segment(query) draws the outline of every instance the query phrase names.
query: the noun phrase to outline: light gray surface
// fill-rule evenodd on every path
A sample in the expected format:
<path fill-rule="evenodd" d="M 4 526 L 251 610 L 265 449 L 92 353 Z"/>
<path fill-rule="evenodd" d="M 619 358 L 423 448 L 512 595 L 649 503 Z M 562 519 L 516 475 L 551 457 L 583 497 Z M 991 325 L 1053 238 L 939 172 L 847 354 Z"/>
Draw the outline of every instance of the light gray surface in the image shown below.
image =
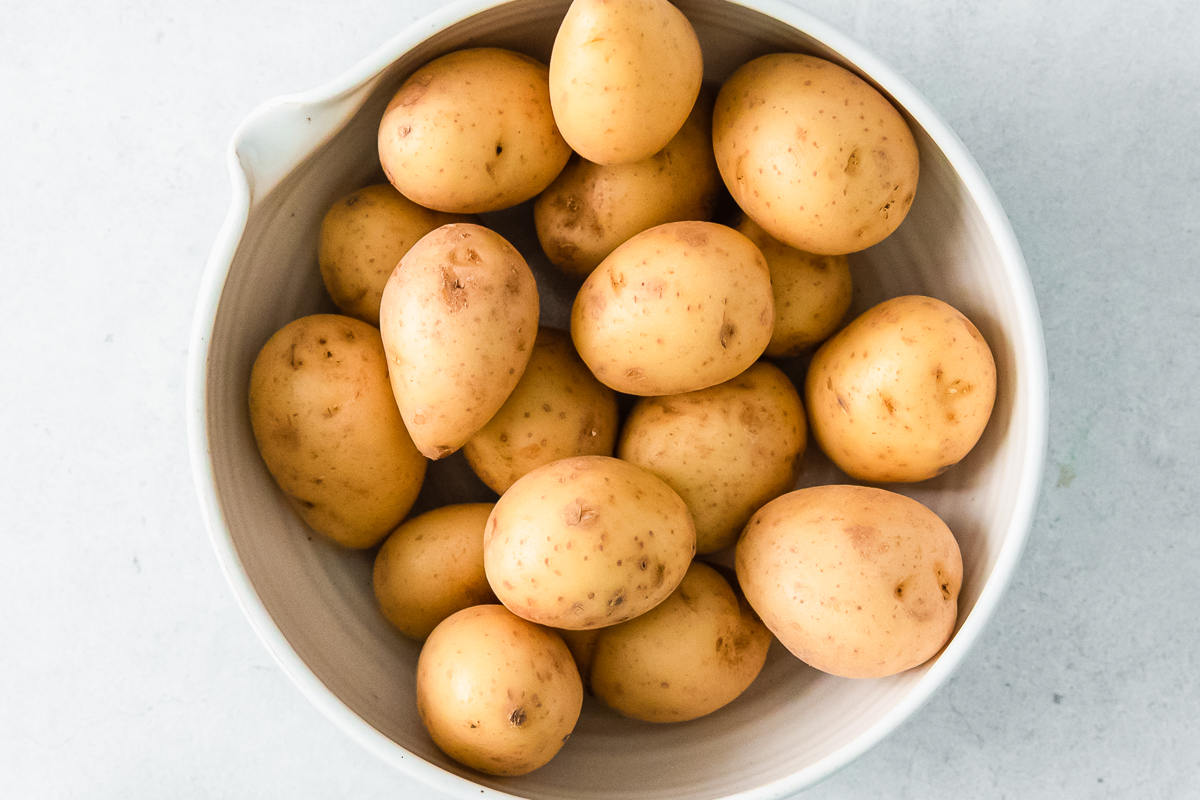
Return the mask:
<path fill-rule="evenodd" d="M 5 538 L 0 610 L 0 795 L 13 798 L 434 797 L 346 739 L 291 687 L 242 619 L 210 550 L 192 488 L 183 423 L 184 362 L 198 278 L 229 199 L 223 152 L 236 124 L 262 100 L 328 80 L 437 4 L 430 2 L 107 2 L 7 4 L 0 27 L 0 264 L 0 530 Z M 1200 533 L 1193 496 L 1200 465 L 1200 310 L 1200 156 L 1194 143 L 1200 117 L 1200 6 L 1186 2 L 983 2 L 808 0 L 800 4 L 869 46 L 924 93 L 971 149 L 1008 212 L 1027 259 L 1044 318 L 1052 382 L 1050 446 L 1040 508 L 1024 559 L 997 616 L 949 685 L 893 736 L 804 798 L 1169 798 L 1195 796 L 1200 779 Z"/>

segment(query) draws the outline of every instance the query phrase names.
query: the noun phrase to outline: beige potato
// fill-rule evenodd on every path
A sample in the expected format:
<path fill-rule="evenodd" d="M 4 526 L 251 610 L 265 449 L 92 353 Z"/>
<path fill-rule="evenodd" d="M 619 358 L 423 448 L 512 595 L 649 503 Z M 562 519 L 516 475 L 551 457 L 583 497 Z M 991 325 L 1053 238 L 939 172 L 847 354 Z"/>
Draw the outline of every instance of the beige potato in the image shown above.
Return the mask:
<path fill-rule="evenodd" d="M 749 517 L 770 500 L 794 488 L 807 439 L 805 416 L 799 395 L 789 379 L 776 366 L 760 361 L 736 378 L 706 389 L 682 394 L 639 399 L 623 425 L 617 457 L 644 468 L 661 478 L 684 499 L 695 520 L 698 554 L 711 553 L 734 544 Z"/>
<path fill-rule="evenodd" d="M 801 54 L 775 54 L 760 57 L 739 68 L 720 90 L 714 114 L 714 151 L 723 180 L 740 207 L 770 234 L 788 245 L 816 254 L 833 255 L 860 251 L 881 241 L 900 225 L 912 204 L 918 182 L 919 158 L 915 140 L 903 117 L 885 97 L 858 76 L 829 61 Z"/>
<path fill-rule="evenodd" d="M 389 279 L 381 301 L 381 330 L 395 401 L 419 451 L 437 460 L 459 449 L 500 409 L 522 376 L 532 352 L 539 316 L 539 299 L 533 275 L 518 251 L 497 233 L 477 225 L 462 223 L 441 227 L 421 239 L 403 258 Z"/>
<path fill-rule="evenodd" d="M 408 520 L 388 536 L 375 558 L 373 573 L 373 589 L 383 615 L 405 635 L 416 640 L 424 640 L 441 621 L 463 608 L 497 602 L 484 573 L 483 558 L 483 536 L 486 523 L 494 504 L 476 503 L 444 506 Z"/>
<path fill-rule="evenodd" d="M 388 278 L 402 257 L 415 242 L 437 227 L 455 222 L 469 221 L 467 217 L 425 209 L 406 198 L 389 184 L 377 184 L 362 188 L 336 201 L 323 218 L 318 247 L 318 262 L 325 285 L 333 301 L 344 314 L 378 326 L 380 300 Z"/>
<path fill-rule="evenodd" d="M 539 329 L 530 360 L 520 381 L 500 410 L 462 447 L 467 462 L 484 483 L 501 495 L 517 480 L 535 468 L 563 458 L 580 455 L 612 455 L 618 429 L 617 400 L 613 391 L 597 381 L 577 354 L 567 332 L 545 327 Z"/>
<path fill-rule="evenodd" d="M 556 126 L 550 104 L 547 66 L 527 56 L 500 48 L 475 48 L 452 52 L 425 65 L 405 81 L 383 114 L 378 135 L 379 158 L 389 181 L 404 195 L 424 207 L 454 213 L 479 213 L 509 208 L 534 197 L 551 183 L 565 165 L 571 152 Z"/>
<path fill-rule="evenodd" d="M 301 518 L 317 532 L 348 548 L 373 547 L 399 525 L 414 503 L 424 479 L 427 462 L 414 445 L 397 410 L 387 378 L 387 366 L 378 330 L 349 316 L 321 314 L 295 320 L 274 334 L 263 347 L 253 364 L 249 387 L 249 413 L 254 436 L 267 468 Z"/>
<path fill-rule="evenodd" d="M 829 458 L 848 475 L 859 480 L 882 482 L 918 482 L 942 473 L 965 457 L 981 436 L 991 415 L 996 393 L 996 370 L 992 353 L 979 331 L 965 316 L 941 300 L 920 296 L 906 296 L 891 299 L 868 310 L 827 342 L 815 353 L 806 378 L 805 396 L 814 438 Z"/>
<path fill-rule="evenodd" d="M 624 0 L 614 3 L 603 0 L 574 0 L 567 12 L 555 40 L 549 66 L 550 97 L 555 119 L 569 146 L 587 160 L 599 164 L 631 163 L 647 158 L 662 149 L 682 127 L 699 93 L 703 76 L 703 61 L 698 39 L 686 16 L 666 0 Z"/>
<path fill-rule="evenodd" d="M 852 678 L 882 678 L 922 664 L 939 652 L 954 630 L 962 578 L 961 554 L 954 536 L 938 516 L 915 500 L 877 488 L 850 486 L 818 486 L 789 493 L 769 503 L 750 520 L 735 552 L 737 576 L 747 599 L 769 629 L 794 655 L 813 667 L 832 674 Z"/>
<path fill-rule="evenodd" d="M 665 395 L 698 390 L 729 380 L 751 366 L 762 354 L 773 333 L 774 311 L 769 271 L 764 257 L 751 241 L 733 229 L 712 222 L 677 222 L 650 228 L 619 247 L 584 281 L 572 308 L 571 332 L 578 352 L 599 380 L 617 391 L 640 396 Z"/>
<path fill-rule="evenodd" d="M 520 617 L 557 628 L 579 630 L 608 626 L 636 617 L 663 601 L 680 582 L 695 551 L 695 528 L 683 500 L 660 479 L 635 465 L 604 456 L 581 456 L 550 463 L 523 476 L 502 496 L 493 511 L 485 534 L 485 568 L 488 580 L 500 601 Z"/>
<path fill-rule="evenodd" d="M 581 678 L 585 692 L 590 692 L 589 677 L 591 666 L 599 639 L 602 632 L 606 628 L 579 630 L 554 629 L 563 639 L 572 655 Z"/>
<path fill-rule="evenodd" d="M 523 775 L 544 765 L 557 754 L 576 725 L 582 706 L 582 684 L 568 648 L 555 632 L 519 618 L 499 605 L 479 605 L 459 611 L 437 626 L 423 645 L 417 664 L 417 711 L 436 745 L 452 758 L 469 767 L 493 775 Z"/>

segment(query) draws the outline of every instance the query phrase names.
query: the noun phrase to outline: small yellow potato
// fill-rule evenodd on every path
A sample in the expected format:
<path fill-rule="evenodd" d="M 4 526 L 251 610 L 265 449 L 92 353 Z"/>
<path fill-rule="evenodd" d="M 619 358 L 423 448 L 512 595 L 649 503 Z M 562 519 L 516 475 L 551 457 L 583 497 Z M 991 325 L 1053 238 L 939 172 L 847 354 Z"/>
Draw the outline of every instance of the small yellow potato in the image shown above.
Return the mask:
<path fill-rule="evenodd" d="M 954 536 L 938 516 L 915 500 L 878 488 L 832 485 L 796 490 L 769 503 L 750 520 L 736 550 L 736 574 L 747 599 L 769 629 L 796 657 L 824 672 L 848 678 L 877 678 L 895 674 L 926 662 L 940 651 L 954 630 L 962 578 L 961 554 Z"/>
<path fill-rule="evenodd" d="M 492 775 L 523 775 L 546 764 L 557 754 L 576 725 L 582 706 L 583 688 L 568 648 L 555 632 L 522 619 L 498 605 L 479 605 L 457 612 L 438 625 L 425 642 L 417 663 L 417 710 L 433 741 L 450 757 L 467 766 Z"/>
<path fill-rule="evenodd" d="M 767 356 L 779 358 L 798 356 L 824 341 L 837 330 L 852 301 L 852 282 L 848 259 L 845 255 L 824 256 L 806 252 L 786 245 L 768 234 L 748 216 L 736 228 L 759 247 L 767 261 L 771 275 L 775 307 L 774 332 L 765 352 Z"/>
<path fill-rule="evenodd" d="M 619 164 L 640 161 L 663 149 L 682 127 L 699 93 L 703 76 L 703 60 L 698 39 L 688 19 L 667 0 L 573 0 L 555 39 L 549 66 L 550 97 L 555 120 L 571 148 L 587 160 L 599 164 Z"/>
<path fill-rule="evenodd" d="M 623 427 L 617 457 L 644 468 L 661 478 L 684 499 L 695 520 L 698 554 L 711 553 L 734 544 L 749 517 L 770 500 L 794 488 L 807 439 L 805 416 L 799 395 L 787 376 L 771 363 L 761 361 L 734 379 L 699 391 L 637 400 Z"/>
<path fill-rule="evenodd" d="M 565 165 L 571 152 L 556 126 L 550 104 L 547 66 L 527 56 L 499 48 L 475 48 L 452 52 L 425 65 L 405 81 L 383 114 L 378 136 L 379 158 L 389 181 L 404 195 L 424 207 L 455 213 L 480 213 L 508 208 L 534 197 L 551 183 Z"/>
<path fill-rule="evenodd" d="M 729 380 L 751 366 L 764 351 L 773 331 L 774 309 L 769 270 L 762 254 L 750 240 L 731 228 L 711 222 L 674 222 L 651 228 L 621 245 L 588 277 L 575 298 L 570 329 L 579 354 L 599 380 L 617 391 L 640 396 L 666 395 L 698 390 Z"/>
<path fill-rule="evenodd" d="M 466 217 L 426 209 L 407 199 L 389 184 L 377 184 L 362 188 L 336 201 L 323 218 L 318 247 L 318 262 L 325 285 L 333 301 L 344 314 L 378 326 L 380 300 L 388 278 L 402 257 L 417 240 L 438 227 L 455 222 L 467 221 Z"/>
<path fill-rule="evenodd" d="M 601 633 L 605 628 L 578 630 L 554 629 L 563 639 L 571 653 L 580 675 L 585 692 L 590 692 L 589 677 L 592 662 Z"/>
<path fill-rule="evenodd" d="M 274 334 L 262 348 L 252 368 L 249 387 L 250 423 L 265 465 L 299 515 L 313 530 L 348 548 L 368 548 L 377 544 L 399 525 L 414 504 L 424 479 L 427 463 L 413 443 L 398 412 L 387 379 L 387 365 L 379 332 L 368 324 L 346 316 L 320 314 L 293 321 Z"/>
<path fill-rule="evenodd" d="M 900 113 L 875 89 L 853 73 L 831 62 L 810 56 L 790 53 L 761 56 L 738 69 L 720 89 L 714 114 L 714 150 L 722 178 L 739 206 L 771 235 L 789 245 L 815 254 L 834 255 L 860 251 L 881 241 L 900 225 L 912 204 L 918 182 L 919 158 L 914 136 Z"/>
<path fill-rule="evenodd" d="M 376 556 L 373 573 L 373 589 L 383 615 L 405 635 L 416 640 L 424 640 L 440 622 L 461 609 L 497 601 L 487 581 L 483 564 L 483 536 L 486 523 L 494 504 L 488 503 L 446 505 L 408 520 L 388 536 Z"/>
<path fill-rule="evenodd" d="M 648 722 L 680 722 L 704 716 L 732 702 L 750 686 L 765 663 L 772 636 L 748 605 L 740 600 L 723 576 L 707 564 L 693 561 L 678 588 L 665 601 L 638 618 L 600 630 L 587 679 L 595 696 L 623 715 Z"/>
<path fill-rule="evenodd" d="M 616 247 L 642 231 L 667 222 L 711 219 L 721 183 L 712 148 L 711 128 L 713 93 L 702 92 L 680 132 L 661 150 L 648 158 L 627 164 L 603 166 L 574 155 L 558 178 L 535 200 L 534 217 L 538 238 L 549 260 L 566 274 L 585 279 Z"/>
<path fill-rule="evenodd" d="M 996 368 L 990 348 L 974 325 L 956 309 L 935 298 L 903 295 L 870 308 L 822 346 L 813 357 L 806 379 L 805 394 L 813 435 L 821 450 L 846 474 L 858 480 L 878 482 L 912 482 L 934 477 L 960 461 L 975 445 L 988 423 L 996 395 Z"/>
<path fill-rule="evenodd" d="M 522 255 L 500 235 L 476 224 L 460 223 L 441 227 L 422 238 L 403 258 L 388 280 L 381 302 L 380 323 L 392 389 L 401 414 L 417 448 L 429 458 L 439 459 L 459 449 L 500 409 L 523 374 L 531 354 L 537 331 L 539 300 L 534 278 Z"/>
<path fill-rule="evenodd" d="M 582 456 L 556 461 L 524 475 L 500 498 L 488 522 L 485 537 L 485 569 L 490 584 L 503 605 L 527 620 L 559 628 L 577 630 L 605 627 L 634 618 L 663 601 L 680 582 L 695 552 L 695 529 L 686 505 L 668 485 L 640 467 L 605 456 Z"/>
<path fill-rule="evenodd" d="M 503 494 L 516 480 L 535 468 L 563 458 L 580 455 L 612 455 L 618 428 L 618 412 L 615 392 L 597 381 L 575 351 L 568 332 L 542 326 L 538 331 L 530 360 L 518 384 L 502 407 L 462 448 L 467 462 L 484 483 L 499 494 Z"/>

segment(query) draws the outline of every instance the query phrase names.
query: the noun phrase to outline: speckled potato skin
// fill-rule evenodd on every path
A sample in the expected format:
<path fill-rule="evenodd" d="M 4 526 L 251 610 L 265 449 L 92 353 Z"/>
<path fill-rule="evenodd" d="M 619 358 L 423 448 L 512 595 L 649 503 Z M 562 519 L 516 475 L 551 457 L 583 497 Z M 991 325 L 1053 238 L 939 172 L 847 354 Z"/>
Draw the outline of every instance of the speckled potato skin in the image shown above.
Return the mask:
<path fill-rule="evenodd" d="M 594 695 L 623 715 L 648 722 L 681 722 L 707 715 L 732 702 L 750 686 L 765 663 L 772 636 L 748 605 L 741 602 L 726 580 L 716 570 L 700 562 L 693 562 L 679 586 L 665 601 L 638 618 L 600 631 L 587 677 Z"/>
<path fill-rule="evenodd" d="M 533 275 L 518 251 L 498 234 L 475 224 L 460 223 L 441 227 L 421 239 L 403 258 L 388 280 L 381 302 L 381 331 L 395 401 L 417 447 L 429 458 L 439 459 L 459 449 L 499 410 L 522 376 L 532 352 L 539 316 L 539 299 Z"/>
<path fill-rule="evenodd" d="M 830 459 L 852 479 L 877 482 L 912 482 L 934 477 L 960 461 L 975 445 L 988 423 L 996 395 L 996 369 L 991 351 L 979 331 L 965 316 L 941 300 L 920 296 L 896 297 L 867 310 L 821 347 L 813 357 L 806 379 L 805 397 L 814 439 Z"/>
<path fill-rule="evenodd" d="M 703 76 L 703 61 L 698 39 L 688 19 L 667 0 L 573 0 L 555 39 L 549 67 L 549 85 L 554 117 L 571 148 L 587 160 L 601 165 L 637 162 L 661 150 L 681 128 L 699 93 Z"/>
<path fill-rule="evenodd" d="M 517 617 L 500 605 L 479 605 L 458 612 L 446 619 L 432 632 L 422 648 L 417 664 L 417 710 L 436 745 L 452 758 L 469 767 L 493 775 L 523 775 L 544 765 L 557 754 L 574 728 L 581 711 L 583 692 L 579 675 L 566 645 L 555 632 Z"/>
<path fill-rule="evenodd" d="M 402 257 L 415 242 L 437 227 L 455 222 L 470 221 L 466 217 L 423 208 L 404 197 L 389 184 L 377 184 L 362 188 L 335 202 L 323 218 L 318 247 L 318 262 L 325 285 L 333 301 L 344 314 L 378 326 L 380 301 L 388 278 Z"/>
<path fill-rule="evenodd" d="M 711 553 L 734 544 L 749 517 L 770 500 L 794 488 L 807 439 L 804 409 L 797 391 L 782 370 L 762 360 L 734 379 L 697 392 L 639 399 L 624 423 L 617 452 L 618 457 L 651 471 L 674 489 L 686 503 L 696 524 L 697 553 Z"/>
<path fill-rule="evenodd" d="M 714 113 L 714 149 L 722 178 L 739 206 L 771 235 L 789 245 L 815 254 L 832 255 L 858 252 L 883 240 L 900 225 L 912 205 L 918 181 L 919 157 L 915 140 L 903 117 L 879 92 L 854 74 L 828 61 L 800 54 L 775 54 L 760 57 L 739 68 L 720 90 Z"/>
<path fill-rule="evenodd" d="M 530 360 L 520 381 L 500 410 L 462 447 L 467 462 L 484 483 L 502 495 L 515 481 L 533 469 L 563 458 L 581 455 L 612 455 L 618 430 L 618 410 L 615 392 L 597 381 L 575 351 L 568 332 L 542 327 L 538 332 Z"/>
<path fill-rule="evenodd" d="M 566 163 L 571 151 L 557 129 L 550 104 L 547 66 L 527 56 L 499 48 L 473 48 L 452 52 L 427 64 L 406 80 L 389 104 L 381 120 L 378 137 L 379 158 L 389 181 L 405 196 L 427 208 L 456 213 L 480 213 L 509 208 L 534 197 L 553 181 Z"/>
<path fill-rule="evenodd" d="M 383 615 L 405 635 L 416 640 L 424 640 L 441 621 L 461 609 L 497 601 L 487 581 L 483 565 L 483 535 L 486 523 L 494 504 L 488 503 L 446 505 L 408 520 L 388 536 L 375 558 L 373 573 L 373 589 Z"/>
<path fill-rule="evenodd" d="M 649 229 L 617 248 L 586 280 L 577 295 L 572 310 L 571 332 L 578 352 L 599 380 L 617 391 L 640 396 L 666 395 L 698 390 L 729 380 L 751 366 L 764 351 L 773 331 L 774 310 L 769 271 L 764 257 L 751 241 L 733 229 L 716 223 L 696 221 L 670 223 Z"/>
<path fill-rule="evenodd" d="M 663 481 L 637 466 L 604 456 L 583 456 L 558 461 L 534 470 L 519 480 L 498 500 L 485 532 L 485 568 L 489 582 L 502 603 L 524 619 L 558 628 L 577 630 L 605 627 L 636 617 L 663 601 L 680 582 L 695 552 L 695 528 L 685 504 Z"/>
<path fill-rule="evenodd" d="M 346 316 L 321 314 L 297 319 L 274 334 L 262 348 L 252 368 L 249 389 L 250 420 L 256 442 L 267 468 L 301 518 L 317 532 L 348 548 L 367 548 L 376 545 L 399 524 L 411 508 L 423 483 L 427 462 L 414 445 L 397 410 L 387 378 L 387 367 L 379 332 L 368 324 Z"/>
<path fill-rule="evenodd" d="M 962 581 L 962 560 L 955 537 L 938 516 L 915 500 L 878 488 L 834 485 L 802 489 L 775 499 L 750 520 L 736 548 L 736 572 L 744 595 L 772 633 L 798 658 L 822 671 L 848 678 L 877 678 L 895 674 L 924 663 L 938 653 L 953 632 L 957 616 L 957 600 Z"/>

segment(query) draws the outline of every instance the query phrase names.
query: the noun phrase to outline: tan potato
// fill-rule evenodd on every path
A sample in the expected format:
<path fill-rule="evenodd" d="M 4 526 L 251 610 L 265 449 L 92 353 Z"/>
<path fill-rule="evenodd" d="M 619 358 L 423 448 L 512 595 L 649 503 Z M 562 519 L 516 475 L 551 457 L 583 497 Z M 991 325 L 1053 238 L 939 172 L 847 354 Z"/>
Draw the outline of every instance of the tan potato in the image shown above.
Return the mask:
<path fill-rule="evenodd" d="M 362 188 L 335 202 L 322 221 L 318 250 L 318 262 L 325 285 L 333 301 L 343 313 L 378 327 L 380 299 L 388 278 L 402 257 L 415 242 L 437 227 L 455 222 L 468 221 L 466 217 L 426 209 L 406 198 L 389 184 L 378 184 Z"/>
<path fill-rule="evenodd" d="M 317 532 L 348 548 L 373 547 L 398 525 L 412 507 L 424 479 L 427 462 L 414 445 L 398 412 L 387 379 L 387 366 L 378 330 L 354 318 L 324 314 L 305 317 L 288 324 L 269 339 L 254 362 L 249 384 L 249 413 L 254 436 L 267 468 L 301 518 Z"/>
<path fill-rule="evenodd" d="M 550 95 L 555 119 L 569 146 L 587 160 L 599 164 L 631 163 L 647 158 L 662 149 L 682 127 L 699 93 L 703 76 L 703 61 L 698 39 L 686 16 L 666 0 L 624 0 L 615 4 L 604 0 L 573 0 L 556 36 L 549 66 Z"/>
<path fill-rule="evenodd" d="M 770 632 L 717 571 L 701 562 L 693 562 L 679 586 L 665 601 L 643 615 L 625 623 L 600 630 L 588 676 L 593 694 L 623 715 L 649 722 L 680 722 L 704 716 L 732 702 L 748 688 L 764 666 L 772 638 Z"/>
<path fill-rule="evenodd" d="M 373 573 L 373 589 L 383 615 L 405 635 L 423 641 L 441 621 L 465 607 L 498 602 L 487 581 L 483 564 L 483 534 L 493 503 L 476 503 L 446 506 L 427 512 L 405 522 L 387 538 L 376 556 Z"/>
<path fill-rule="evenodd" d="M 996 370 L 991 350 L 979 332 L 967 318 L 943 301 L 921 296 L 907 296 L 890 299 L 863 313 L 815 353 L 806 378 L 806 403 L 815 440 L 830 459 L 849 476 L 858 480 L 882 482 L 912 482 L 934 477 L 960 461 L 973 448 L 986 426 L 995 400 Z"/>
<path fill-rule="evenodd" d="M 647 469 L 670 485 L 686 503 L 696 523 L 697 553 L 711 553 L 734 544 L 748 518 L 764 504 L 794 487 L 807 438 L 804 408 L 792 383 L 776 366 L 761 361 L 734 379 L 703 390 L 681 394 L 639 399 L 623 426 L 617 457 Z"/>
<path fill-rule="evenodd" d="M 422 648 L 417 665 L 417 711 L 437 746 L 452 758 L 469 767 L 493 775 L 522 775 L 544 765 L 558 753 L 576 724 L 582 707 L 583 689 L 568 647 L 555 632 L 518 618 L 500 605 L 479 605 L 459 611 L 442 622 L 431 634 Z"/>
<path fill-rule="evenodd" d="M 501 235 L 477 225 L 463 223 L 445 226 L 425 236 L 404 256 L 386 285 L 381 304 L 381 330 L 395 401 L 418 449 L 430 458 L 439 459 L 459 449 L 499 410 L 520 379 L 530 357 L 537 329 L 539 302 L 534 277 L 522 256 Z"/>
<path fill-rule="evenodd" d="M 643 396 L 674 394 L 702 389 L 730 379 L 747 369 L 763 353 L 773 331 L 774 311 L 769 272 L 763 255 L 751 241 L 731 228 L 711 222 L 676 222 L 649 229 L 617 248 L 585 281 L 574 302 L 570 329 L 578 352 L 599 380 L 618 391 Z"/>
<path fill-rule="evenodd" d="M 737 576 L 748 601 L 779 640 L 798 658 L 822 671 L 849 678 L 885 677 L 917 666 L 932 658 L 949 639 L 957 618 L 957 599 L 962 583 L 962 559 L 955 537 L 938 516 L 915 500 L 877 488 L 850 486 L 821 486 L 794 491 L 769 503 L 750 520 L 735 552 Z"/>
<path fill-rule="evenodd" d="M 581 678 L 585 692 L 590 692 L 589 677 L 592 662 L 601 633 L 605 628 L 582 630 L 554 629 L 562 637 L 572 655 Z"/>
<path fill-rule="evenodd" d="M 775 308 L 775 321 L 773 334 L 765 352 L 767 356 L 779 358 L 799 356 L 836 332 L 852 301 L 852 282 L 848 259 L 845 255 L 824 256 L 806 252 L 786 245 L 768 234 L 748 216 L 736 228 L 753 241 L 763 254 L 770 268 Z"/>
<path fill-rule="evenodd" d="M 604 627 L 636 617 L 663 601 L 680 582 L 695 551 L 695 528 L 685 504 L 669 486 L 641 468 L 610 457 L 584 456 L 561 460 L 536 469 L 517 481 L 500 499 L 492 513 L 485 535 L 485 569 L 490 584 L 501 602 L 520 617 L 557 628 L 578 630 Z"/>
<path fill-rule="evenodd" d="M 788 245 L 817 254 L 834 255 L 860 251 L 883 240 L 902 222 L 912 204 L 918 182 L 919 158 L 915 140 L 903 117 L 878 91 L 854 74 L 828 61 L 802 54 L 775 54 L 760 57 L 739 68 L 720 90 L 714 114 L 714 149 L 722 178 L 740 207 L 770 234 Z"/>
<path fill-rule="evenodd" d="M 515 206 L 544 190 L 564 167 L 571 152 L 556 127 L 550 105 L 547 67 L 528 56 L 497 48 L 476 48 L 452 52 L 427 64 L 406 80 L 389 104 L 381 120 L 378 138 L 379 158 L 389 181 L 404 195 L 422 206 L 447 212 L 481 213 Z"/>
<path fill-rule="evenodd" d="M 462 447 L 467 462 L 484 483 L 501 495 L 517 480 L 535 468 L 563 458 L 580 455 L 612 455 L 618 429 L 617 402 L 614 391 L 598 382 L 578 356 L 567 332 L 545 327 L 539 329 L 530 360 L 520 381 L 500 410 Z"/>

